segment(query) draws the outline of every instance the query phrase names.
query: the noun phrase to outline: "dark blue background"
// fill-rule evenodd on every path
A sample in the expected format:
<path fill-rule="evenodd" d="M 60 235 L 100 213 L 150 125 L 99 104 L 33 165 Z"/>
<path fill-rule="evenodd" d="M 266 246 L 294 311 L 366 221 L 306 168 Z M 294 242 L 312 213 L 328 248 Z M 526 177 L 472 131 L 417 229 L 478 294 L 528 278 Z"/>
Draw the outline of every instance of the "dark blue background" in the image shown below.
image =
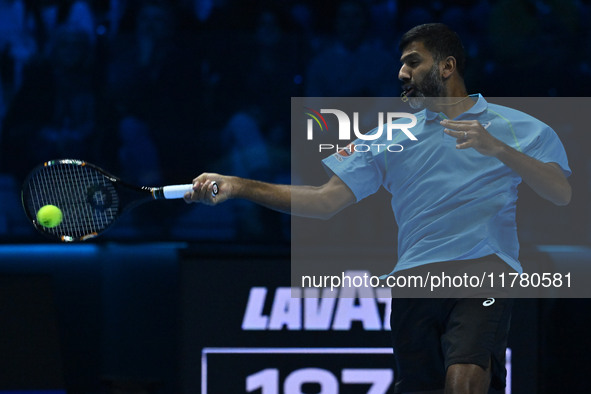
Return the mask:
<path fill-rule="evenodd" d="M 265 259 L 261 248 L 288 248 L 289 218 L 245 203 L 234 201 L 214 209 L 175 202 L 151 203 L 132 212 L 90 247 L 92 254 L 74 247 L 38 250 L 46 240 L 27 222 L 19 202 L 20 185 L 30 169 L 44 160 L 69 157 L 89 160 L 133 183 L 154 185 L 186 183 L 203 171 L 217 171 L 279 182 L 289 182 L 290 97 L 309 95 L 334 96 L 399 96 L 397 39 L 410 27 L 423 22 L 443 21 L 459 32 L 465 43 L 468 59 L 466 82 L 469 92 L 492 97 L 585 97 L 591 88 L 591 2 L 543 0 L 420 1 L 368 0 L 356 2 L 322 1 L 214 1 L 211 8 L 208 1 L 110 1 L 25 0 L 0 2 L 0 118 L 0 234 L 3 248 L 2 275 L 48 275 L 55 295 L 55 322 L 60 328 L 61 353 L 54 361 L 63 364 L 64 380 L 71 392 L 100 393 L 100 377 L 114 372 L 127 376 L 157 377 L 167 382 L 161 392 L 177 392 L 180 383 L 178 349 L 179 261 L 174 252 L 159 250 L 160 242 L 183 242 L 183 248 L 209 246 L 218 251 L 234 245 Z M 565 145 L 572 170 L 573 200 L 568 207 L 556 208 L 522 186 L 518 211 L 519 232 L 524 249 L 537 244 L 590 245 L 589 206 L 591 183 L 588 129 L 556 130 Z M 581 373 L 589 361 L 587 300 L 559 300 L 536 305 L 541 323 L 536 333 L 536 352 L 528 357 L 540 360 L 538 392 L 583 392 L 576 382 L 584 380 Z M 244 271 L 223 280 L 256 281 Z M 165 365 L 144 361 L 156 358 L 173 361 Z M 203 294 L 202 303 L 208 304 L 217 294 Z M 206 259 L 206 263 L 215 264 L 215 253 Z"/>

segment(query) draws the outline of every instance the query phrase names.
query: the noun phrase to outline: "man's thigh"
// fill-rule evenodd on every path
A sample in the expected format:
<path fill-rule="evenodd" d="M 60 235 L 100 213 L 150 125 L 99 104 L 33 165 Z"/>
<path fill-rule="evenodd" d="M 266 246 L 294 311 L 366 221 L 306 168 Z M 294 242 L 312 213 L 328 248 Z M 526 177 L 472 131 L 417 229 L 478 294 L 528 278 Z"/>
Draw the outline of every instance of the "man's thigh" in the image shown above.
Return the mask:
<path fill-rule="evenodd" d="M 499 299 L 492 303 L 484 299 L 393 299 L 391 322 L 395 362 L 395 392 L 416 392 L 444 389 L 448 367 L 455 364 L 471 364 L 479 366 L 484 370 L 490 367 L 492 373 L 494 386 L 503 387 L 505 379 L 504 356 L 509 326 L 512 300 Z"/>

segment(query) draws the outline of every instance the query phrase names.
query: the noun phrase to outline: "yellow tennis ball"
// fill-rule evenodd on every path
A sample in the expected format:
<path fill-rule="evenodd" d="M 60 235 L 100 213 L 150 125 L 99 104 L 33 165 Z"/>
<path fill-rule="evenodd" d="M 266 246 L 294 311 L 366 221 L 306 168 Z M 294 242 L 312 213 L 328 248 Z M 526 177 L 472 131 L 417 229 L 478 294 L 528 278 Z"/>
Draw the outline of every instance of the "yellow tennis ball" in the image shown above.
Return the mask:
<path fill-rule="evenodd" d="M 37 219 L 39 223 L 43 226 L 47 228 L 53 228 L 57 226 L 61 223 L 63 216 L 62 212 L 57 206 L 51 205 L 44 205 L 37 213 Z"/>

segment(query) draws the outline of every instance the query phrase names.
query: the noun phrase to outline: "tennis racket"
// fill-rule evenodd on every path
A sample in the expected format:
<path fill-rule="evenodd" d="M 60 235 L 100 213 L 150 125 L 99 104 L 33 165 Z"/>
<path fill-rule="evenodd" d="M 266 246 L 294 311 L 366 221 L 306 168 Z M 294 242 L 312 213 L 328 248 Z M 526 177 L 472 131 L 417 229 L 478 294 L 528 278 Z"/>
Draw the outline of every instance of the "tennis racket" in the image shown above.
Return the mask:
<path fill-rule="evenodd" d="M 64 242 L 84 241 L 98 236 L 104 232 L 125 212 L 145 202 L 154 200 L 183 198 L 185 193 L 192 190 L 192 184 L 151 187 L 130 185 L 95 165 L 81 160 L 64 159 L 48 161 L 37 167 L 28 175 L 21 192 L 22 203 L 26 214 L 38 231 L 51 238 Z M 45 227 L 37 220 L 37 212 L 45 205 L 56 205 L 62 212 L 62 221 L 55 227 Z M 212 191 L 212 197 L 218 194 L 218 186 L 214 181 Z"/>

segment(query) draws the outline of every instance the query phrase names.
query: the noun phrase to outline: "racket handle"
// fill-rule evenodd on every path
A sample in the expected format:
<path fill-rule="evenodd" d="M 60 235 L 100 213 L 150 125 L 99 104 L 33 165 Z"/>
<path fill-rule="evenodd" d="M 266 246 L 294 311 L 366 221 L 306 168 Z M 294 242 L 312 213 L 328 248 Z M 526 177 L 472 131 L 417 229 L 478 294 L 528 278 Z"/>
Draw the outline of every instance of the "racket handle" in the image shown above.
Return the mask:
<path fill-rule="evenodd" d="M 185 193 L 192 191 L 192 184 L 184 184 L 182 185 L 174 185 L 166 186 L 162 187 L 163 197 L 166 199 L 178 199 L 183 198 Z"/>
<path fill-rule="evenodd" d="M 193 190 L 193 184 L 185 184 L 183 185 L 174 185 L 166 186 L 162 187 L 162 194 L 163 198 L 168 199 L 180 199 L 184 197 L 185 193 L 189 192 Z M 219 190 L 216 182 L 212 182 L 212 196 L 216 196 Z"/>

